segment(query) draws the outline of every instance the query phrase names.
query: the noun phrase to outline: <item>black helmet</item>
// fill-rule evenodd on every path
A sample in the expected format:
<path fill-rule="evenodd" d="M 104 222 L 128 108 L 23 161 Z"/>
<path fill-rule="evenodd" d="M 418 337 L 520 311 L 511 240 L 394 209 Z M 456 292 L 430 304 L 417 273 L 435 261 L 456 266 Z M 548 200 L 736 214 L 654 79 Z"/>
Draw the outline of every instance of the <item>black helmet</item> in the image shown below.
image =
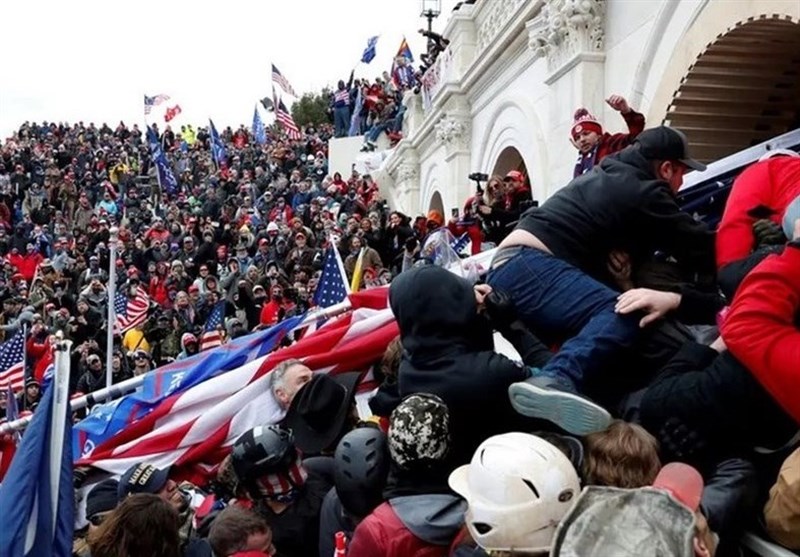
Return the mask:
<path fill-rule="evenodd" d="M 337 494 L 344 509 L 353 516 L 362 518 L 370 514 L 382 501 L 382 492 L 385 486 L 390 461 L 388 451 L 387 437 L 381 430 L 371 427 L 362 427 L 351 431 L 342 438 L 334 453 L 334 481 Z"/>
<path fill-rule="evenodd" d="M 268 473 L 285 471 L 296 458 L 296 453 L 291 432 L 278 426 L 258 426 L 242 434 L 233 445 L 232 454 L 232 464 L 237 477 L 242 483 L 254 480 Z"/>

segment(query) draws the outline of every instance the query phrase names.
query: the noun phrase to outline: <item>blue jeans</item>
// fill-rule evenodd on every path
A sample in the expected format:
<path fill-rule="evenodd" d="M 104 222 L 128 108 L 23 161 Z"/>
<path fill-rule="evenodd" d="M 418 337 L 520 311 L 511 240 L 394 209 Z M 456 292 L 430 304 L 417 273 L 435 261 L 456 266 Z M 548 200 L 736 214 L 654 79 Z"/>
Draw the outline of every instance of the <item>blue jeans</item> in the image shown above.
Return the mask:
<path fill-rule="evenodd" d="M 350 125 L 350 118 L 351 116 L 349 106 L 343 106 L 334 108 L 334 114 L 335 136 L 336 138 L 343 137 L 347 137 Z"/>
<path fill-rule="evenodd" d="M 619 316 L 614 310 L 618 293 L 597 281 L 570 264 L 539 250 L 527 248 L 489 273 L 487 281 L 495 289 L 505 291 L 512 299 L 520 319 L 533 331 L 546 331 L 568 339 L 550 361 L 540 371 L 544 375 L 569 378 L 580 392 L 585 379 L 591 375 L 612 365 L 614 356 L 622 349 L 630 347 L 638 336 L 640 316 Z"/>

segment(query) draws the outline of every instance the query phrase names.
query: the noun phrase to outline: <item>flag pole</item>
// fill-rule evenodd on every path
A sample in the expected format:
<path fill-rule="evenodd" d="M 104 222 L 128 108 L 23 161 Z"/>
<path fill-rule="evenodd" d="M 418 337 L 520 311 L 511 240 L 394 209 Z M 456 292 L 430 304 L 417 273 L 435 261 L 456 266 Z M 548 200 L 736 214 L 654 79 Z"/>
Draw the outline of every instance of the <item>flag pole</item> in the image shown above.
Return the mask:
<path fill-rule="evenodd" d="M 98 402 L 110 401 L 121 397 L 135 390 L 142 385 L 146 377 L 156 371 L 157 369 L 146 374 L 135 377 L 71 400 L 71 411 L 74 412 L 85 408 Z M 343 302 L 324 308 L 309 312 L 303 320 L 292 331 L 306 327 L 322 319 L 328 319 L 350 311 L 352 307 L 350 300 L 344 300 Z M 0 435 L 22 430 L 29 424 L 32 418 L 32 414 L 14 421 L 0 424 Z"/>
<path fill-rule="evenodd" d="M 22 357 L 23 385 L 27 377 L 27 347 L 28 325 L 26 322 L 23 322 L 22 326 L 23 336 Z"/>
<path fill-rule="evenodd" d="M 109 231 L 109 266 L 108 299 L 106 350 L 106 389 L 109 389 L 112 385 L 113 349 L 113 334 L 116 321 L 115 308 L 116 282 L 116 255 L 119 229 L 113 226 Z"/>

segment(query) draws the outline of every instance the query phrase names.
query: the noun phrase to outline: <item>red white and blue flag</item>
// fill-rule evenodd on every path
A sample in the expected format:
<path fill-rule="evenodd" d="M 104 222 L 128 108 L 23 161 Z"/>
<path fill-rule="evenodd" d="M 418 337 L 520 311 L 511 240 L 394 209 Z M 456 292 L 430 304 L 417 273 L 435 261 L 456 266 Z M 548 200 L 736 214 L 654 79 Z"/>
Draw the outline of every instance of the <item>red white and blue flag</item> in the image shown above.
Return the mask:
<path fill-rule="evenodd" d="M 144 95 L 144 111 L 145 115 L 149 115 L 151 112 L 153 107 L 155 107 L 166 101 L 170 98 L 168 95 L 162 94 L 158 94 L 153 96 Z"/>
<path fill-rule="evenodd" d="M 273 397 L 270 387 L 270 373 L 278 363 L 291 358 L 299 358 L 315 372 L 336 374 L 349 371 L 365 369 L 381 357 L 386 347 L 399 331 L 391 310 L 387 308 L 388 287 L 351 295 L 354 311 L 337 319 L 294 344 L 226 373 L 218 375 L 167 398 L 145 417 L 133 423 L 77 461 L 76 465 L 94 466 L 112 473 L 121 474 L 131 465 L 144 460 L 158 467 L 172 466 L 178 477 L 191 478 L 197 481 L 208 479 L 214 468 L 229 451 L 232 444 L 241 434 L 257 425 L 278 422 L 284 414 Z"/>
<path fill-rule="evenodd" d="M 188 390 L 211 378 L 235 369 L 270 353 L 291 330 L 301 323 L 305 316 L 298 316 L 283 321 L 274 327 L 235 339 L 213 350 L 206 351 L 161 367 L 148 373 L 145 377 L 142 386 L 135 392 L 108 403 L 94 405 L 89 415 L 74 426 L 73 451 L 76 457 L 89 453 L 137 420 L 143 418 L 171 396 Z"/>
<path fill-rule="evenodd" d="M 226 301 L 221 301 L 216 304 L 208 318 L 201 336 L 199 349 L 202 351 L 222 345 L 222 334 L 219 328 L 222 326 L 225 311 Z"/>
<path fill-rule="evenodd" d="M 25 338 L 22 330 L 20 330 L 10 339 L 0 346 L 0 388 L 5 389 L 7 385 L 10 385 L 13 391 L 17 392 L 23 388 L 25 379 L 24 375 L 23 352 Z"/>
<path fill-rule="evenodd" d="M 296 140 L 301 139 L 302 135 L 299 128 L 295 122 L 281 99 L 277 99 L 275 106 L 276 121 L 282 126 L 289 139 Z"/>
<path fill-rule="evenodd" d="M 278 85 L 285 93 L 294 97 L 298 96 L 294 89 L 286 78 L 277 68 L 273 63 L 272 65 L 272 81 Z"/>
<path fill-rule="evenodd" d="M 139 285 L 135 289 L 130 297 L 125 292 L 117 291 L 115 295 L 114 306 L 116 317 L 115 330 L 119 335 L 134 327 L 143 324 L 146 320 L 150 302 L 149 296 L 143 287 Z"/>

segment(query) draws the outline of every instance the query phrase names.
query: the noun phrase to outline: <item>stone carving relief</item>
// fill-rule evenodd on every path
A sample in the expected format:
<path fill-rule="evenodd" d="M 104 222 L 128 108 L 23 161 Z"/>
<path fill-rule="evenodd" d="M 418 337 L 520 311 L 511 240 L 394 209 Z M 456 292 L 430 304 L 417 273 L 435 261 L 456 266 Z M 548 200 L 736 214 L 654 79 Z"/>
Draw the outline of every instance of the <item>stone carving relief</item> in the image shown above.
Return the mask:
<path fill-rule="evenodd" d="M 538 17 L 534 19 L 529 28 L 530 32 L 529 45 L 537 57 L 547 57 L 551 69 L 555 69 L 579 52 L 602 52 L 604 48 L 604 0 L 546 0 Z"/>
<path fill-rule="evenodd" d="M 487 14 L 478 28 L 477 52 L 480 52 L 490 44 L 513 15 L 525 0 L 491 0 L 485 3 L 489 6 Z"/>
<path fill-rule="evenodd" d="M 434 127 L 436 139 L 440 142 L 450 147 L 465 147 L 469 141 L 470 124 L 467 119 L 444 114 Z"/>
<path fill-rule="evenodd" d="M 400 183 L 413 180 L 417 178 L 419 174 L 419 165 L 411 162 L 405 162 L 400 164 L 397 170 L 397 182 Z"/>

